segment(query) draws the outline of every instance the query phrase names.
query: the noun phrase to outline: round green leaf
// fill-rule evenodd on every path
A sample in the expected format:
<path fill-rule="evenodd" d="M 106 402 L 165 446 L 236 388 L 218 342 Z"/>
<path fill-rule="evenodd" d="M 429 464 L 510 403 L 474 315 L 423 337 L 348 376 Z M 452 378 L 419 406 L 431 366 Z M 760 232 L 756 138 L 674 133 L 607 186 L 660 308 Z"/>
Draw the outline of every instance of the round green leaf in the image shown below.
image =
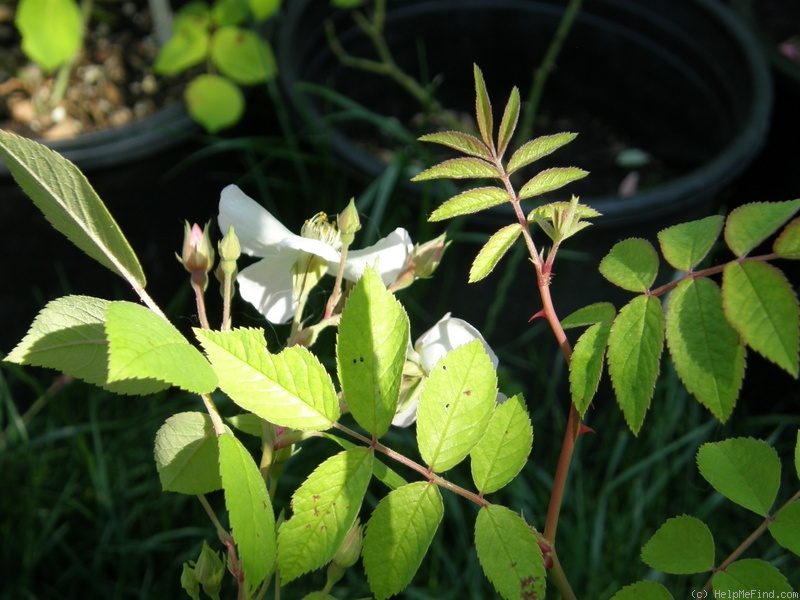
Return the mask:
<path fill-rule="evenodd" d="M 800 259 L 800 218 L 796 218 L 788 224 L 776 239 L 773 247 L 773 251 L 782 258 L 793 259 Z"/>
<path fill-rule="evenodd" d="M 775 519 L 769 523 L 768 528 L 774 539 L 782 546 L 800 557 L 800 502 L 795 502 L 781 509 L 775 516 Z"/>
<path fill-rule="evenodd" d="M 725 219 L 720 215 L 713 215 L 706 218 L 673 226 L 658 232 L 658 240 L 663 254 L 668 263 L 677 269 L 687 271 L 696 266 L 708 253 L 719 236 Z"/>
<path fill-rule="evenodd" d="M 652 581 L 640 581 L 625 587 L 612 596 L 610 600 L 640 600 L 644 599 L 651 600 L 673 600 L 673 597 L 670 593 L 662 584 Z"/>
<path fill-rule="evenodd" d="M 658 256 L 656 250 L 649 241 L 637 238 L 630 238 L 617 243 L 602 260 L 599 267 L 600 273 L 613 284 L 629 291 L 641 293 L 647 291 L 654 283 L 658 270 Z"/>
<path fill-rule="evenodd" d="M 15 17 L 15 23 L 22 37 L 22 49 L 30 59 L 37 63 L 46 71 L 51 71 L 57 68 L 73 57 L 81 46 L 83 34 L 83 22 L 80 8 L 74 0 L 20 0 Z"/>
<path fill-rule="evenodd" d="M 198 412 L 183 412 L 169 417 L 156 434 L 154 454 L 162 490 L 192 495 L 209 493 L 221 489 L 222 483 L 219 471 L 219 452 L 218 439 L 209 416 Z"/>
<path fill-rule="evenodd" d="M 781 464 L 777 452 L 766 442 L 750 438 L 735 438 L 717 442 L 704 444 L 697 452 L 697 462 L 701 475 L 720 493 L 735 503 L 764 517 L 768 516 L 777 494 L 780 483 Z"/>
<path fill-rule="evenodd" d="M 211 59 L 221 73 L 241 85 L 251 85 L 264 82 L 274 77 L 277 71 L 276 61 L 270 46 L 256 34 L 249 30 L 233 26 L 227 26 L 219 29 L 214 34 L 211 41 Z"/>
<path fill-rule="evenodd" d="M 210 133 L 215 133 L 221 130 L 234 125 L 240 120 L 244 112 L 245 102 L 242 92 L 234 83 L 220 76 L 205 74 L 197 77 L 188 85 L 184 95 L 188 110 L 193 119 L 206 129 Z"/>
<path fill-rule="evenodd" d="M 203 62 L 206 58 L 209 50 L 208 15 L 189 12 L 177 16 L 172 36 L 160 50 L 153 65 L 154 71 L 159 74 L 168 76 L 177 74 Z"/>
<path fill-rule="evenodd" d="M 714 566 L 714 543 L 712 534 L 705 523 L 694 517 L 684 515 L 669 519 L 659 528 L 642 549 L 642 559 L 648 566 L 659 571 L 672 574 L 691 574 L 704 572 L 712 570 Z"/>
<path fill-rule="evenodd" d="M 724 236 L 729 248 L 739 257 L 744 256 L 765 240 L 794 215 L 800 208 L 800 198 L 791 201 L 779 202 L 763 202 L 746 204 L 735 209 L 730 214 L 726 222 Z"/>
<path fill-rule="evenodd" d="M 712 581 L 716 597 L 737 598 L 769 598 L 792 597 L 783 593 L 791 594 L 794 590 L 780 571 L 769 563 L 758 559 L 741 559 L 729 565 L 726 569 L 715 574 Z"/>

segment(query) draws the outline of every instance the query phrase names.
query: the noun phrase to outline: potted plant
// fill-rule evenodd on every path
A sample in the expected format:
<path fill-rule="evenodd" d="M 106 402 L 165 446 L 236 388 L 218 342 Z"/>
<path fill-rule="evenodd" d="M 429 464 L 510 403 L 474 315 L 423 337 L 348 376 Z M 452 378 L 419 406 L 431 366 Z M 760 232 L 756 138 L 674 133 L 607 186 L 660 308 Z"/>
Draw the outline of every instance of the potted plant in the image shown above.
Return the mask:
<path fill-rule="evenodd" d="M 580 132 L 568 161 L 587 169 L 593 176 L 575 184 L 574 192 L 604 215 L 591 242 L 600 253 L 629 231 L 647 237 L 676 219 L 711 213 L 719 193 L 755 157 L 767 131 L 772 97 L 769 71 L 751 35 L 730 10 L 711 0 L 685 0 L 665 6 L 661 1 L 600 0 L 582 5 L 544 91 L 536 134 L 567 130 Z M 414 130 L 414 116 L 425 112 L 423 107 L 389 79 L 344 65 L 329 44 L 326 28 L 334 30 L 338 44 L 349 56 L 376 60 L 375 46 L 353 18 L 352 10 L 333 10 L 325 3 L 300 0 L 287 5 L 276 39 L 280 79 L 289 101 L 313 133 L 348 169 L 374 178 L 386 168 L 374 143 L 399 121 L 413 132 L 393 146 L 397 147 L 430 130 Z M 432 88 L 436 100 L 455 114 L 470 114 L 468 66 L 475 63 L 493 74 L 489 93 L 503 93 L 522 72 L 532 78 L 561 20 L 566 0 L 464 0 L 408 0 L 387 3 L 381 25 L 383 39 L 399 69 Z M 403 190 L 409 199 L 438 193 L 435 187 L 415 186 Z M 647 163 L 634 168 L 619 165 L 617 159 L 632 156 L 647 156 Z M 381 131 L 359 106 L 387 119 Z M 405 171 L 411 176 L 424 166 L 418 154 Z M 604 286 L 594 271 L 577 271 L 576 279 L 587 277 Z M 638 185 L 619 187 L 638 170 Z M 521 85 L 521 98 L 527 98 L 527 85 Z M 500 209 L 492 215 L 507 219 Z"/>

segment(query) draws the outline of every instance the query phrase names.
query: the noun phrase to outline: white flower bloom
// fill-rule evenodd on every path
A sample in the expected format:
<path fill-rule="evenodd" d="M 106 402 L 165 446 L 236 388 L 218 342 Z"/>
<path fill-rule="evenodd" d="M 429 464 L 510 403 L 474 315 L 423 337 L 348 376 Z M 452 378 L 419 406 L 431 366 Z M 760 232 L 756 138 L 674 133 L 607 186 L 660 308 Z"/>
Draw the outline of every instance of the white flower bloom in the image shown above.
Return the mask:
<path fill-rule="evenodd" d="M 430 329 L 418 338 L 413 348 L 409 348 L 407 355 L 407 361 L 413 366 L 406 371 L 414 371 L 413 364 L 418 366 L 417 373 L 411 375 L 415 380 L 409 382 L 405 396 L 401 396 L 401 400 L 392 424 L 401 427 L 406 427 L 415 422 L 420 389 L 419 384 L 423 378 L 428 376 L 437 364 L 447 353 L 476 339 L 481 341 L 496 370 L 498 363 L 498 358 L 477 329 L 462 319 L 453 318 L 448 313 Z"/>
<path fill-rule="evenodd" d="M 237 277 L 241 296 L 257 308 L 271 323 L 284 323 L 293 318 L 298 306 L 298 300 L 293 292 L 293 278 L 298 261 L 310 255 L 319 257 L 328 263 L 328 269 L 337 270 L 340 259 L 338 233 L 322 219 L 309 221 L 307 234 L 315 235 L 319 239 L 293 234 L 265 209 L 234 185 L 229 185 L 222 190 L 218 218 L 220 229 L 225 232 L 232 223 L 243 253 L 263 258 L 256 263 L 242 270 Z M 367 265 L 375 267 L 387 285 L 393 283 L 414 247 L 406 230 L 399 228 L 373 246 L 357 251 L 348 252 L 344 274 L 345 278 L 354 281 L 360 277 Z"/>

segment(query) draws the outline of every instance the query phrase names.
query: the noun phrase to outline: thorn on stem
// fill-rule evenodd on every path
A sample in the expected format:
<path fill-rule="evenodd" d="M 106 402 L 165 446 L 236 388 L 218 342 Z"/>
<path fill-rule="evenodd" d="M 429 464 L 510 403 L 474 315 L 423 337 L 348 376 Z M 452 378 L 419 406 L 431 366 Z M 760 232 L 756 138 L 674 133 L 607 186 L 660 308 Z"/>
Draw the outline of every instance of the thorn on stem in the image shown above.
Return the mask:
<path fill-rule="evenodd" d="M 541 309 L 529 318 L 528 322 L 532 322 L 534 320 L 538 318 L 543 318 L 545 315 L 544 309 Z"/>

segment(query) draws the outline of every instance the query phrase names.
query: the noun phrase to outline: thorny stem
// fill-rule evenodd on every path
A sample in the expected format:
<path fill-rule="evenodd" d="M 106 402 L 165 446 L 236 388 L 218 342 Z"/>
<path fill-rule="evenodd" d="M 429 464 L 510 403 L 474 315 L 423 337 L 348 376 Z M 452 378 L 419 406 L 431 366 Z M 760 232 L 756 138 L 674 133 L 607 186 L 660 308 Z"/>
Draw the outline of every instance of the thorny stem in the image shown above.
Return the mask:
<path fill-rule="evenodd" d="M 385 446 L 376 440 L 372 440 L 349 428 L 339 423 L 334 423 L 334 427 L 380 452 L 400 463 L 423 475 L 428 481 L 459 495 L 477 504 L 481 507 L 485 507 L 490 504 L 481 496 L 463 488 L 444 479 L 434 473 L 428 468 Z"/>

